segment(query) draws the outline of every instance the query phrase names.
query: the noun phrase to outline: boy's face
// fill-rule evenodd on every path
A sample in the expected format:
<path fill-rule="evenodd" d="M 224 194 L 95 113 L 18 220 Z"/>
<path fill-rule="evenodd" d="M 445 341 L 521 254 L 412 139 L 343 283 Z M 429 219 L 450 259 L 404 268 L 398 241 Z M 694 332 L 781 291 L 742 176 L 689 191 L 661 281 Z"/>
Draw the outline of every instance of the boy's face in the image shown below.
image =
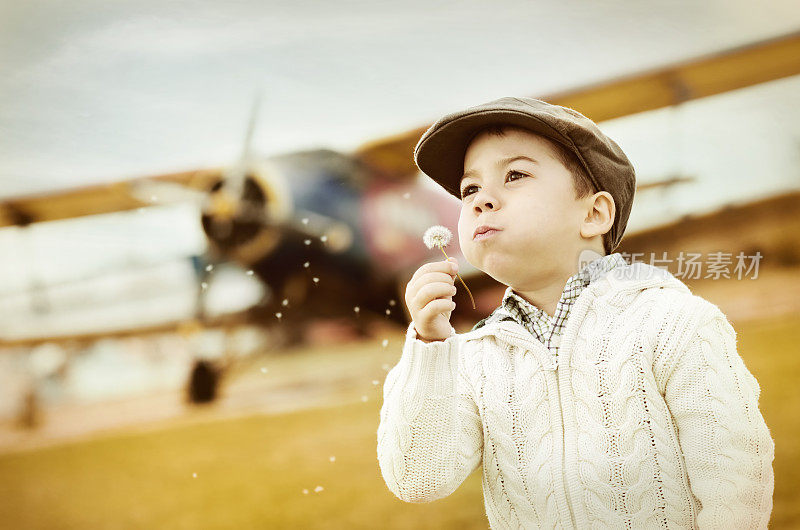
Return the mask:
<path fill-rule="evenodd" d="M 586 215 L 585 202 L 576 200 L 571 174 L 556 157 L 545 139 L 522 129 L 507 129 L 502 137 L 487 133 L 479 134 L 466 149 L 464 164 L 464 176 L 460 185 L 462 204 L 458 226 L 459 240 L 463 254 L 470 263 L 503 284 L 520 290 L 536 288 L 544 282 L 559 280 L 572 265 L 581 247 L 580 224 Z M 482 224 L 499 229 L 481 238 L 473 238 L 474 233 Z"/>

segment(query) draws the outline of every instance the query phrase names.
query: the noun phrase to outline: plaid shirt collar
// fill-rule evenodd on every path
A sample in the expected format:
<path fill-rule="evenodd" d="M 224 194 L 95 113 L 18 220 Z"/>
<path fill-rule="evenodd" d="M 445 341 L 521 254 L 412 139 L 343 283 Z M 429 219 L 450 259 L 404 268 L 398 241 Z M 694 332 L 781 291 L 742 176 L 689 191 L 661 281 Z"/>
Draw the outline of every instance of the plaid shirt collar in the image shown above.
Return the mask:
<path fill-rule="evenodd" d="M 597 258 L 589 263 L 577 273 L 569 278 L 566 284 L 556 308 L 555 313 L 552 318 L 543 310 L 533 305 L 515 293 L 511 287 L 506 288 L 502 303 L 491 315 L 477 323 L 472 329 L 477 329 L 491 322 L 506 320 L 516 321 L 528 330 L 540 341 L 553 351 L 558 347 L 558 340 L 552 341 L 554 336 L 560 336 L 566 323 L 571 308 L 580 293 L 592 282 L 598 279 L 615 267 L 627 264 L 619 252 Z"/>

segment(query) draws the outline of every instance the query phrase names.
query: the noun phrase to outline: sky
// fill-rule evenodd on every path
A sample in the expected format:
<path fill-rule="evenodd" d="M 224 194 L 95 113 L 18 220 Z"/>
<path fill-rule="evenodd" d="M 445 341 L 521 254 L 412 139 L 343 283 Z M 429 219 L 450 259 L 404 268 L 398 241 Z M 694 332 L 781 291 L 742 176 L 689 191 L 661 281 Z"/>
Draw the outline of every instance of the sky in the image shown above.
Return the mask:
<path fill-rule="evenodd" d="M 794 0 L 755 3 L 750 0 L 666 1 L 496 1 L 316 2 L 304 1 L 170 2 L 150 0 L 0 2 L 0 147 L 0 198 L 231 163 L 240 153 L 255 90 L 264 95 L 253 147 L 265 155 L 321 146 L 348 151 L 368 141 L 430 123 L 445 113 L 507 95 L 539 96 L 720 51 L 800 30 L 800 13 Z M 698 212 L 800 187 L 800 79 L 793 77 L 684 104 L 601 123 L 601 128 L 620 144 L 634 164 L 640 184 L 677 172 L 698 177 L 695 184 L 637 195 L 628 230 L 649 226 L 689 212 Z M 118 268 L 141 268 L 139 282 L 158 283 L 176 272 L 167 265 L 148 268 L 142 265 L 180 260 L 206 249 L 195 210 L 180 205 L 34 226 L 24 234 L 15 228 L 0 230 L 0 296 L 26 291 L 33 275 L 46 285 L 81 280 Z M 19 310 L 29 302 L 7 296 L 0 305 L 0 314 L 31 319 Z M 176 306 L 186 307 L 195 287 L 188 281 Z M 20 329 L 19 323 L 6 323 L 5 329 Z"/>
<path fill-rule="evenodd" d="M 672 1 L 500 1 L 312 2 L 308 1 L 166 2 L 162 0 L 74 1 L 33 0 L 0 4 L 0 95 L 5 103 L 0 109 L 0 197 L 225 163 L 239 154 L 254 93 L 260 86 L 265 96 L 254 146 L 264 154 L 320 146 L 349 150 L 366 141 L 432 122 L 442 113 L 506 95 L 541 95 L 791 32 L 800 28 L 800 11 L 793 0 L 776 0 L 761 4 L 746 0 Z"/>

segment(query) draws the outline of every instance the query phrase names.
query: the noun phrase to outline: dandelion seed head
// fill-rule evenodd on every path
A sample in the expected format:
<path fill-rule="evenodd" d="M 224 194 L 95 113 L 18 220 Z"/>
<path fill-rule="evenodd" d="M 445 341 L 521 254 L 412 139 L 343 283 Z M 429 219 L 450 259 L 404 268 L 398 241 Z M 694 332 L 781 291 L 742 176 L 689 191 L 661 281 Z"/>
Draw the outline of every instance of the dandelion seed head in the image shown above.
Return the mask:
<path fill-rule="evenodd" d="M 426 246 L 431 249 L 437 246 L 441 248 L 446 247 L 452 239 L 452 232 L 446 227 L 439 225 L 434 225 L 426 230 L 423 236 L 423 240 Z"/>
<path fill-rule="evenodd" d="M 317 493 L 323 491 L 324 488 L 323 487 L 318 485 L 314 490 L 316 494 Z"/>

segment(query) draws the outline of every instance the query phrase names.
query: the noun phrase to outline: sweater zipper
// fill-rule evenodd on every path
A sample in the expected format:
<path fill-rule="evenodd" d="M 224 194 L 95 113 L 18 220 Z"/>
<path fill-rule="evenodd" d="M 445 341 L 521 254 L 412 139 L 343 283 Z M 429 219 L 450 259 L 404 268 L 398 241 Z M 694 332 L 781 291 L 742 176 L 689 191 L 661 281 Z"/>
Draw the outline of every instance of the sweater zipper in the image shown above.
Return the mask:
<path fill-rule="evenodd" d="M 569 521 L 571 528 L 576 529 L 572 505 L 571 506 L 566 475 L 566 448 L 564 418 L 560 387 L 559 374 L 561 366 L 560 360 L 561 348 L 561 337 L 559 337 L 558 351 L 555 359 L 553 372 L 555 376 L 557 396 L 559 407 L 561 430 L 561 478 L 563 491 L 569 517 Z M 518 346 L 527 349 L 536 347 L 521 341 L 512 338 L 512 342 Z M 553 359 L 547 347 L 548 358 L 552 361 Z"/>
<path fill-rule="evenodd" d="M 556 357 L 556 365 L 554 373 L 555 375 L 559 407 L 559 411 L 561 415 L 560 422 L 562 434 L 561 441 L 561 473 L 562 485 L 564 492 L 564 496 L 570 519 L 571 528 L 576 528 L 574 518 L 573 509 L 570 502 L 570 498 L 569 489 L 566 472 L 566 431 L 564 423 L 564 419 L 563 404 L 561 394 L 560 373 L 561 365 L 559 357 L 561 352 L 559 343 L 559 348 Z"/>

